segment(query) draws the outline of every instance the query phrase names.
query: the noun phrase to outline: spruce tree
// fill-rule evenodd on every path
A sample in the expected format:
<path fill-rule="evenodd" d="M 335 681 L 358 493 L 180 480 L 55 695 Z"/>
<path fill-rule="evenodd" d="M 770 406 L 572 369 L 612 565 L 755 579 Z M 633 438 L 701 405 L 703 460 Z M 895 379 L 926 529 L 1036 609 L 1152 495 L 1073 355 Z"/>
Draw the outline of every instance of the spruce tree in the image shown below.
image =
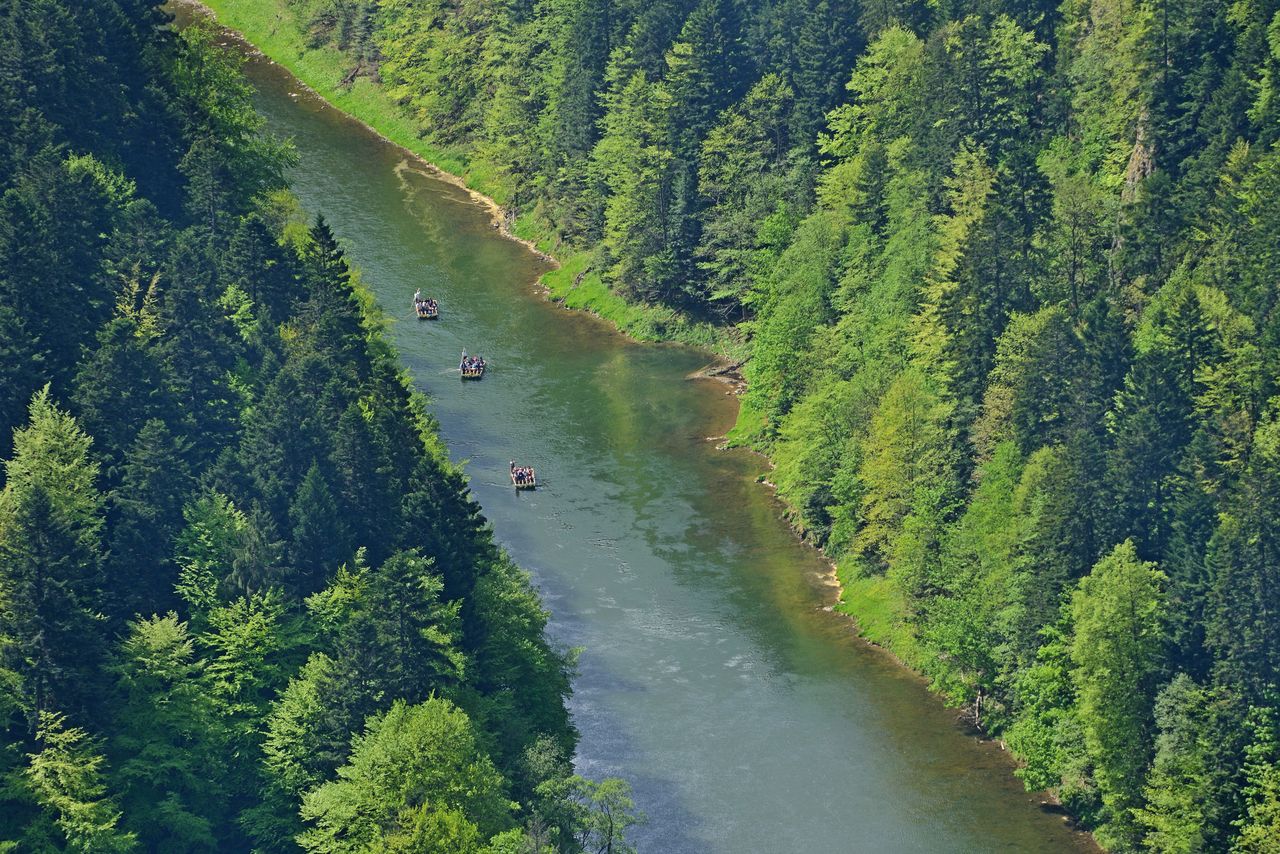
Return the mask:
<path fill-rule="evenodd" d="M 339 513 L 338 506 L 318 465 L 313 463 L 299 487 L 289 508 L 289 519 L 293 526 L 289 549 L 289 558 L 293 566 L 295 583 L 300 591 L 306 594 L 320 589 L 342 562 L 350 558 L 354 552 L 345 521 Z"/>
<path fill-rule="evenodd" d="M 145 424 L 127 453 L 121 467 L 119 485 L 108 496 L 108 519 L 111 527 L 110 556 L 107 563 L 107 592 L 112 616 L 120 620 L 176 606 L 174 589 L 178 579 L 176 566 L 171 558 L 175 539 L 183 527 L 183 508 L 196 484 L 186 461 L 188 443 L 181 437 L 174 436 L 161 420 L 151 420 Z"/>
<path fill-rule="evenodd" d="M 0 496 L 0 634 L 8 638 L 2 652 L 4 665 L 21 677 L 21 701 L 33 731 L 45 712 L 59 711 L 81 716 L 99 701 L 106 641 L 104 621 L 101 613 L 103 498 L 95 486 L 99 467 L 89 458 L 91 441 L 71 416 L 56 406 L 47 387 L 32 398 L 29 424 L 15 433 L 13 457 L 6 462 L 7 482 Z"/>

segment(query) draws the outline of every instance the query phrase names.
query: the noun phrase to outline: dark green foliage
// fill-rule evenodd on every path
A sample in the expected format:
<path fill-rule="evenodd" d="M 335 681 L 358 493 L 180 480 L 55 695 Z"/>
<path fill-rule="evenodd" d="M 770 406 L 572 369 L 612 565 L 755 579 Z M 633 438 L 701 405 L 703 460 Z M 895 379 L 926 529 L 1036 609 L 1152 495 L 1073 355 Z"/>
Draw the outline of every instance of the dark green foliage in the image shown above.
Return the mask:
<path fill-rule="evenodd" d="M 304 592 L 312 592 L 351 554 L 350 539 L 345 522 L 340 515 L 331 491 L 318 465 L 313 464 L 299 487 L 289 508 L 289 518 L 293 525 L 289 558 L 294 569 L 295 584 Z"/>
<path fill-rule="evenodd" d="M 103 251 L 105 237 L 112 229 L 112 201 L 89 170 L 79 169 L 58 149 L 50 145 L 26 159 L 0 199 L 0 304 L 7 309 L 9 331 L 15 334 L 12 354 L 39 365 L 37 376 L 55 382 L 60 392 L 68 387 L 79 350 L 67 343 L 91 340 L 100 324 L 108 318 L 111 302 L 104 267 Z M 11 413 L 40 386 L 23 383 L 23 374 L 15 372 L 14 385 L 5 384 L 3 409 Z M 21 420 L 2 423 L 0 427 L 10 432 Z"/>
<path fill-rule="evenodd" d="M 145 424 L 128 450 L 121 466 L 119 484 L 108 497 L 108 521 L 112 534 L 106 584 L 112 605 L 109 613 L 122 620 L 178 604 L 173 595 L 178 573 L 172 557 L 175 539 L 183 526 L 182 511 L 194 487 L 194 479 L 185 458 L 188 447 L 186 441 L 172 434 L 162 421 L 152 420 Z"/>
<path fill-rule="evenodd" d="M 0 756 L 0 849 L 31 851 L 295 851 L 317 846 L 348 804 L 372 797 L 400 823 L 406 845 L 523 845 L 517 826 L 547 804 L 533 793 L 561 770 L 523 763 L 527 748 L 544 743 L 569 756 L 577 740 L 566 710 L 569 662 L 545 637 L 546 616 L 527 580 L 501 553 L 458 471 L 439 447 L 432 421 L 365 309 L 367 299 L 327 224 L 286 237 L 270 209 L 290 150 L 265 134 L 235 60 L 203 26 L 174 35 L 150 0 L 0 2 L 0 431 Z M 376 62 L 374 2 L 312 3 L 317 34 Z M 393 775 L 431 790 L 429 809 L 413 788 L 401 801 L 379 786 L 353 793 L 333 778 L 345 762 L 359 767 L 376 747 L 397 764 Z M 600 811 L 586 810 L 567 825 L 560 850 L 577 851 L 574 839 Z"/>
<path fill-rule="evenodd" d="M 96 438 L 94 452 L 107 462 L 108 476 L 113 475 L 142 427 L 150 421 L 174 414 L 172 402 L 166 398 L 171 385 L 164 361 L 157 350 L 154 320 L 146 315 L 129 313 L 112 319 L 98 332 L 96 348 L 82 362 L 74 383 L 73 402 L 78 420 Z"/>
<path fill-rule="evenodd" d="M 1280 153 L 1280 10 L 1274 0 L 863 0 L 661 0 L 656 3 L 288 0 L 311 42 L 345 50 L 354 75 L 378 76 L 425 136 L 462 154 L 538 229 L 592 255 L 592 265 L 619 293 L 741 329 L 748 389 L 734 440 L 755 443 L 778 462 L 772 478 L 804 531 L 844 562 L 853 587 L 870 579 L 892 593 L 905 656 L 1023 757 L 1027 785 L 1055 789 L 1067 809 L 1114 848 L 1266 851 L 1280 815 L 1275 723 L 1280 675 L 1277 410 L 1280 391 Z M 82 595 L 117 619 L 86 622 L 106 653 L 132 613 L 180 606 L 192 637 L 191 678 L 206 688 L 231 756 L 205 804 L 176 782 L 163 792 L 139 777 L 112 731 L 104 743 L 117 792 L 78 794 L 101 831 L 153 845 L 291 849 L 344 850 L 332 828 L 352 809 L 387 817 L 363 843 L 467 849 L 515 819 L 477 806 L 428 807 L 357 773 L 377 753 L 405 753 L 382 726 L 351 748 L 370 714 L 468 736 L 496 770 L 479 788 L 519 799 L 535 843 L 594 847 L 626 792 L 576 782 L 563 765 L 575 738 L 564 709 L 569 663 L 542 638 L 546 618 L 524 577 L 500 555 L 457 470 L 421 441 L 428 422 L 369 325 L 338 241 L 321 221 L 298 250 L 282 243 L 253 198 L 279 186 L 288 151 L 262 137 L 244 86 L 206 31 L 155 39 L 146 2 L 0 4 L 0 431 L 24 425 L 29 398 L 48 381 L 90 434 L 103 477 L 76 500 L 95 509 L 75 525 L 44 531 L 55 489 L 6 491 L 15 568 L 35 564 L 27 536 L 59 534 L 70 601 Z M 59 671 L 15 656 L 0 668 L 11 739 L 28 739 L 33 674 Z M 11 835 L 59 844 L 73 832 L 27 787 Z M 178 692 L 187 676 L 163 684 L 118 664 L 148 692 Z M 74 701 L 89 709 L 112 688 L 101 679 Z M 110 93 L 86 110 L 84 79 Z M 150 540 L 174 541 L 173 555 L 144 553 Z M 153 810 L 144 828 L 129 813 L 145 799 Z M 22 769 L 25 746 L 0 767 Z M 181 603 L 166 597 L 176 569 Z M 161 720 L 156 744 L 175 741 Z"/>

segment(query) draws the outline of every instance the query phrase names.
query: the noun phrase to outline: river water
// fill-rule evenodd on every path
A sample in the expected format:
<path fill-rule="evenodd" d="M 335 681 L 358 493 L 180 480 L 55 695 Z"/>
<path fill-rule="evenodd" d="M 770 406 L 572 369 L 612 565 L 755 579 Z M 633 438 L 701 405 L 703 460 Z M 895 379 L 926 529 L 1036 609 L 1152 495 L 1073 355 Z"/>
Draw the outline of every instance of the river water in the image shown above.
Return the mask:
<path fill-rule="evenodd" d="M 567 311 L 542 299 L 534 282 L 547 265 L 524 247 L 499 236 L 482 206 L 395 147 L 304 91 L 280 66 L 255 58 L 246 67 L 272 131 L 294 140 L 301 160 L 289 177 L 307 212 L 327 218 L 393 323 L 389 335 L 417 383 L 428 393 L 451 455 L 466 462 L 473 490 L 501 543 L 533 576 L 552 615 L 551 633 L 559 644 L 583 648 L 571 708 L 582 737 L 576 764 L 584 775 L 627 777 L 649 822 L 631 834 L 642 852 L 1047 852 L 1095 850 L 1017 782 L 999 748 L 976 741 L 912 675 L 854 637 L 848 620 L 827 610 L 834 596 L 821 558 L 795 540 L 768 491 L 754 481 L 765 463 L 747 451 L 718 451 L 714 440 L 731 426 L 737 406 L 723 383 L 688 379 L 708 358 L 687 348 L 630 343 L 591 317 Z M 487 356 L 491 370 L 481 382 L 460 382 L 455 367 L 463 349 Z M 510 459 L 537 467 L 540 489 L 516 494 L 506 474 Z M 440 301 L 440 321 L 417 321 L 409 303 L 416 287 Z"/>

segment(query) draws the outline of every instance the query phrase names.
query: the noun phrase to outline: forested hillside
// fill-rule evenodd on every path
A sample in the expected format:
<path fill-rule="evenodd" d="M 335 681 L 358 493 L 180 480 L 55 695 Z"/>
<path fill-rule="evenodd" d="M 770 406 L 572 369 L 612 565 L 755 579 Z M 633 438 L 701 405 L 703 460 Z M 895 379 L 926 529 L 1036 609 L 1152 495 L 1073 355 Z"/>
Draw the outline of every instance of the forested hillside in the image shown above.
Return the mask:
<path fill-rule="evenodd" d="M 0 0 L 0 545 L 0 850 L 20 852 L 397 851 L 480 852 L 627 850 L 620 833 L 632 820 L 625 784 L 578 779 L 569 763 L 577 738 L 566 711 L 571 661 L 543 635 L 547 617 L 526 577 L 501 551 L 381 333 L 378 316 L 327 225 L 302 222 L 282 180 L 291 149 L 265 135 L 237 66 L 206 27 L 175 34 L 152 0 Z"/>
<path fill-rule="evenodd" d="M 263 0 L 313 48 L 344 51 L 348 81 L 379 80 L 434 145 L 453 148 L 529 228 L 550 235 L 584 289 L 600 279 L 620 294 L 740 331 L 748 386 L 735 439 L 767 451 L 778 464 L 772 478 L 802 530 L 839 562 L 847 606 L 870 636 L 891 647 L 1017 753 L 1027 785 L 1054 789 L 1070 812 L 1112 849 L 1280 851 L 1280 256 L 1280 3 L 1271 0 L 523 0 Z"/>

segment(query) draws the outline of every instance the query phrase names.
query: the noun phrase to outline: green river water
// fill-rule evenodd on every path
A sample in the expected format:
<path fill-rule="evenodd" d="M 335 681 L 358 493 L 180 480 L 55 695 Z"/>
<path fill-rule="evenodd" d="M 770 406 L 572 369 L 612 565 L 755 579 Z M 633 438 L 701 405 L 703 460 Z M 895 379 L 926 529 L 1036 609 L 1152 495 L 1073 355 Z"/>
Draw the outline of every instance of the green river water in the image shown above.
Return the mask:
<path fill-rule="evenodd" d="M 676 346 L 635 345 L 594 319 L 545 302 L 534 286 L 545 262 L 493 230 L 487 212 L 460 189 L 437 178 L 404 153 L 303 90 L 283 69 L 259 57 L 246 67 L 273 132 L 293 139 L 301 159 L 291 183 L 309 213 L 325 215 L 393 322 L 389 333 L 416 382 L 429 394 L 452 456 L 466 461 L 473 489 L 503 546 L 532 573 L 552 616 L 551 632 L 559 644 L 584 647 L 571 708 L 582 737 L 576 763 L 584 775 L 627 777 L 649 822 L 633 834 L 642 852 L 1047 852 L 1095 850 L 1034 795 L 1023 793 L 999 747 L 978 742 L 911 674 L 855 638 L 849 621 L 828 609 L 834 597 L 823 560 L 793 537 L 769 491 L 754 481 L 766 464 L 748 451 L 718 452 L 715 441 L 732 423 L 737 406 L 726 385 L 687 377 L 708 362 L 706 355 Z M 542 484 L 535 493 L 514 493 L 505 471 L 511 458 L 537 467 Z M 461 383 L 455 369 L 462 349 L 488 357 L 490 373 L 479 383 Z M 440 301 L 442 320 L 422 323 L 411 314 L 411 295 L 417 287 Z"/>

